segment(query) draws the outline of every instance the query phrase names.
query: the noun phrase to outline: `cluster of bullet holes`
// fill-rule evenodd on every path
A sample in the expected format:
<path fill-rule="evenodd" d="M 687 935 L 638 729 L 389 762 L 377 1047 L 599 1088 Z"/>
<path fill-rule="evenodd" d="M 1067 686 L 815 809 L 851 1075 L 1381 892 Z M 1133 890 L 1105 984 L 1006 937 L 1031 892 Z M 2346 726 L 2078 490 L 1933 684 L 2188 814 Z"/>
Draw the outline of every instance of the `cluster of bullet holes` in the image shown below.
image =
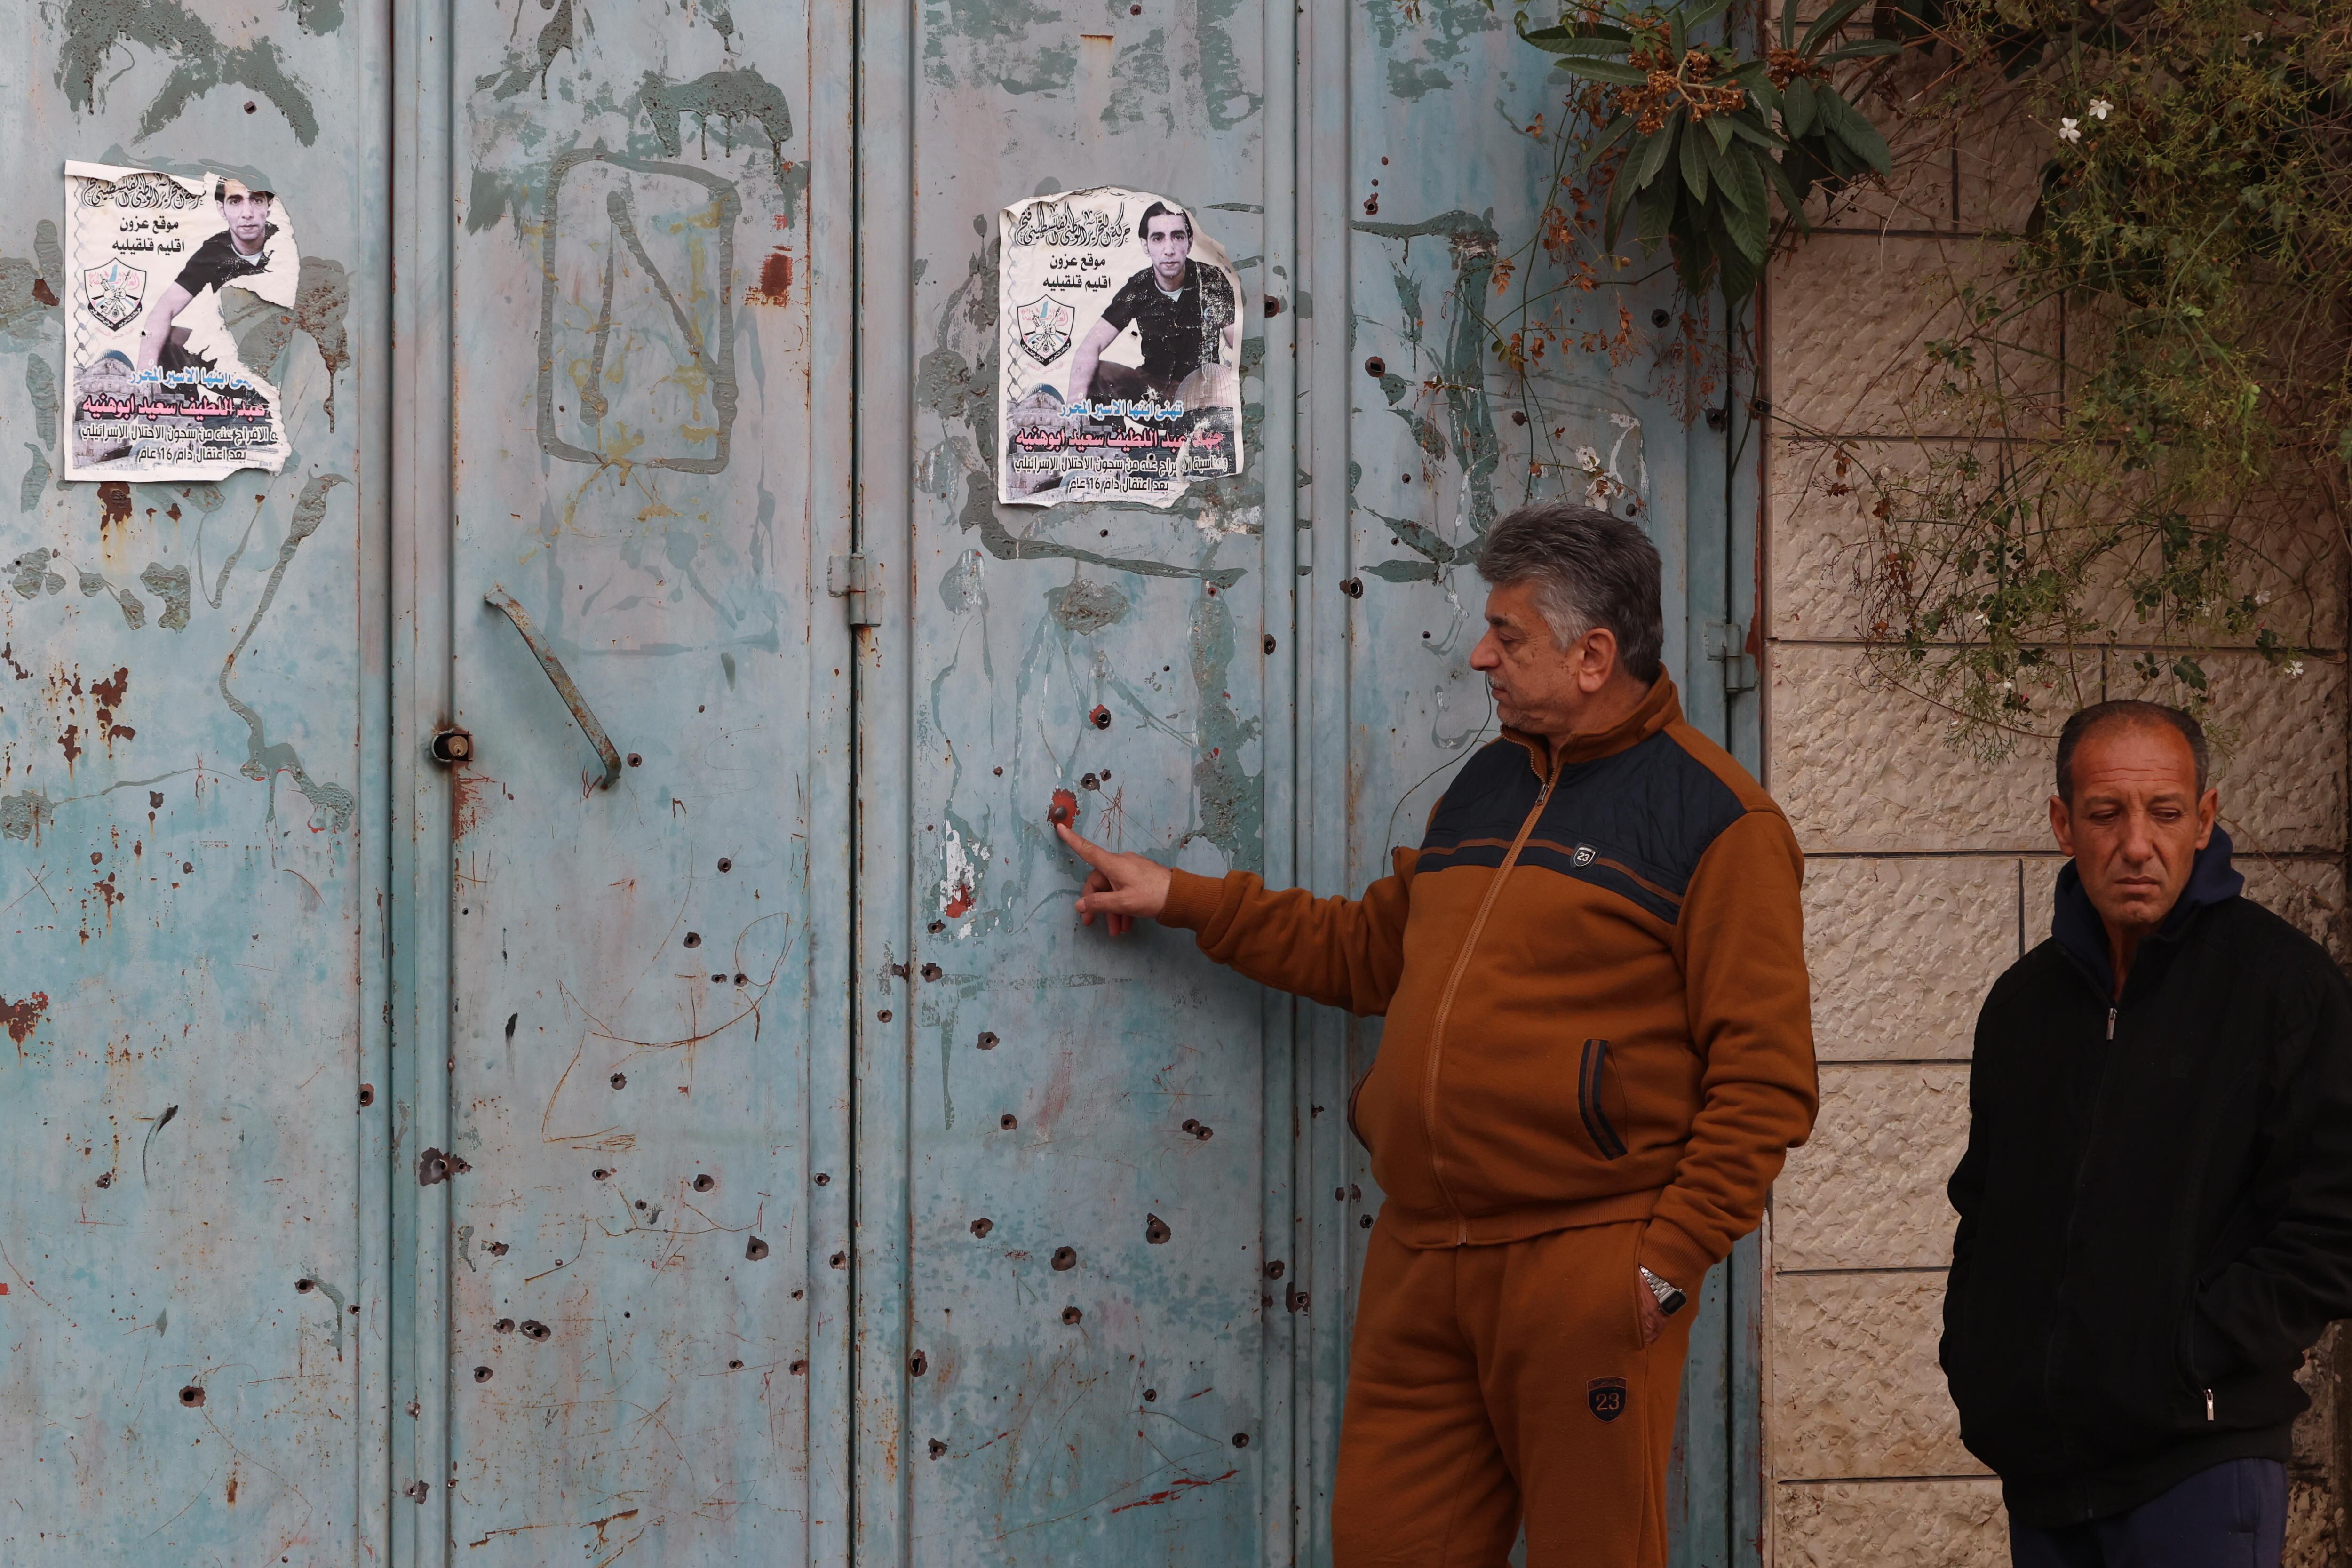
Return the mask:
<path fill-rule="evenodd" d="M 1194 1119 L 1188 1119 L 1181 1124 L 1181 1131 L 1204 1142 L 1213 1137 L 1213 1128 Z"/>
<path fill-rule="evenodd" d="M 544 1342 L 551 1336 L 551 1331 L 547 1325 L 535 1320 L 526 1320 L 520 1326 L 520 1331 L 527 1338 L 536 1342 Z"/>

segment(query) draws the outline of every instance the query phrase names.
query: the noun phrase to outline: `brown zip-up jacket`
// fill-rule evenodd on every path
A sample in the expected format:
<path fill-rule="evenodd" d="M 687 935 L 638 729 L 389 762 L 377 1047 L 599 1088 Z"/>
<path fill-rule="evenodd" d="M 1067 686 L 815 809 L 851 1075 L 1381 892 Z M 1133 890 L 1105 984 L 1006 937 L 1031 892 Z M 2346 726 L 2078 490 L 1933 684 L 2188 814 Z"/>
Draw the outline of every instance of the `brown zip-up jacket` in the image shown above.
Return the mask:
<path fill-rule="evenodd" d="M 1512 1241 L 1567 1227 L 1647 1218 L 1642 1264 L 1689 1290 L 1759 1219 L 1769 1184 L 1811 1127 L 1817 1099 L 1800 901 L 1801 856 L 1780 808 L 1729 755 L 1684 721 L 1673 683 L 1662 675 L 1635 715 L 1610 731 L 1569 737 L 1548 764 L 1543 742 L 1509 731 L 1472 756 L 1436 805 L 1421 848 L 1394 851 L 1395 871 L 1354 900 L 1267 889 L 1255 874 L 1175 875 L 1162 922 L 1195 931 L 1202 951 L 1256 980 L 1360 1015 L 1386 1016 L 1381 1050 L 1349 1110 L 1388 1202 L 1382 1217 L 1404 1244 L 1423 1247 Z"/>

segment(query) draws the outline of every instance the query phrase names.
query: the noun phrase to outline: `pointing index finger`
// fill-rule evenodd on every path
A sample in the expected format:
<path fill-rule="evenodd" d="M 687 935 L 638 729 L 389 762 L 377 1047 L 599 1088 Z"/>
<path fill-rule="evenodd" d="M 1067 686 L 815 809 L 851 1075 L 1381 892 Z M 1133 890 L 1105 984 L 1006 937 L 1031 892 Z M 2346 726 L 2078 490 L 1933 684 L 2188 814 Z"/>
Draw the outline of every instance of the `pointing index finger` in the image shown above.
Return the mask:
<path fill-rule="evenodd" d="M 1055 824 L 1055 829 L 1068 847 L 1089 865 L 1099 869 L 1107 868 L 1107 862 L 1113 858 L 1111 854 L 1084 837 L 1066 824 Z"/>

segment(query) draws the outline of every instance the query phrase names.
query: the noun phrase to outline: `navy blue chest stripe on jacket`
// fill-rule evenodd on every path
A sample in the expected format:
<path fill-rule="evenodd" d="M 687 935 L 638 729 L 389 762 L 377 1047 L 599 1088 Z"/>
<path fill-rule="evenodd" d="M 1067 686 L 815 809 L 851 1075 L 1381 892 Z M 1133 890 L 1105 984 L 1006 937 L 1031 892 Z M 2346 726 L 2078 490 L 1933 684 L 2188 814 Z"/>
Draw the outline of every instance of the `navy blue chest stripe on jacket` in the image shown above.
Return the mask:
<path fill-rule="evenodd" d="M 1565 876 L 1615 894 L 1669 925 L 1676 921 L 1691 879 L 1709 846 L 1747 810 L 1728 785 L 1662 731 L 1619 753 L 1567 766 L 1520 854 L 1518 863 Z M 1501 738 L 1471 757 L 1439 803 L 1422 845 L 1419 875 L 1455 867 L 1499 868 L 1543 787 L 1525 747 Z"/>

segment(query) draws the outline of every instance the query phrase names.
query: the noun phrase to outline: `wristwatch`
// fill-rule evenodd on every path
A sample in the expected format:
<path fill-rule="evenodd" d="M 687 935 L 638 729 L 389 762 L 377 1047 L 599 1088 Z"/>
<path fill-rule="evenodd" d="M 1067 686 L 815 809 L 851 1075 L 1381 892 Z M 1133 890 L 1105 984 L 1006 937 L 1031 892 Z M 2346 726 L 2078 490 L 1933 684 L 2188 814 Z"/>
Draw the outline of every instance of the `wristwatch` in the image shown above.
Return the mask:
<path fill-rule="evenodd" d="M 1654 1273 L 1645 1267 L 1641 1267 L 1639 1271 L 1643 1279 L 1650 1289 L 1662 1315 L 1672 1316 L 1685 1305 L 1687 1299 L 1684 1291 Z"/>

